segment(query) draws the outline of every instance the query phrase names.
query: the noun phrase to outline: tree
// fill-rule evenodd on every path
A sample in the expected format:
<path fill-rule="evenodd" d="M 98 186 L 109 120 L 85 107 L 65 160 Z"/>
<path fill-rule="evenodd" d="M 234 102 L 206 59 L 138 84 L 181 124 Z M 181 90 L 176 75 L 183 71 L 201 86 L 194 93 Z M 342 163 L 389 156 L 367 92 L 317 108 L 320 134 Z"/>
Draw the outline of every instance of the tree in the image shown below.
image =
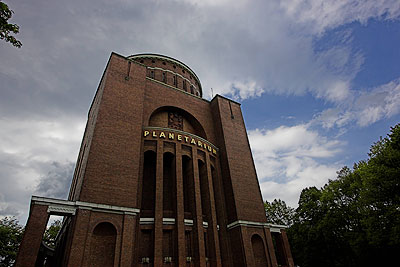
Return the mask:
<path fill-rule="evenodd" d="M 387 137 L 381 139 L 372 146 L 369 155 L 370 159 L 355 170 L 363 178 L 362 182 L 365 189 L 360 192 L 360 200 L 362 207 L 361 211 L 363 214 L 361 221 L 362 226 L 366 233 L 366 237 L 370 246 L 378 254 L 383 256 L 390 257 L 400 251 L 400 123 L 392 128 Z"/>
<path fill-rule="evenodd" d="M 293 224 L 294 214 L 295 210 L 291 207 L 287 206 L 285 202 L 279 199 L 274 199 L 271 203 L 267 201 L 263 204 L 265 209 L 268 222 L 275 224 L 290 226 Z"/>
<path fill-rule="evenodd" d="M 0 1 L 0 39 L 7 41 L 5 42 L 9 42 L 14 46 L 20 48 L 22 45 L 22 43 L 14 37 L 11 33 L 17 34 L 19 31 L 19 26 L 16 24 L 12 24 L 8 23 L 8 20 L 12 17 L 13 11 L 9 9 L 8 5 L 3 2 Z"/>
<path fill-rule="evenodd" d="M 14 264 L 20 243 L 22 239 L 23 233 L 23 227 L 19 225 L 18 220 L 14 217 L 6 217 L 0 220 L 0 267 L 12 266 Z"/>
<path fill-rule="evenodd" d="M 338 173 L 337 179 L 331 180 L 320 189 L 313 187 L 303 189 L 299 201 L 299 206 L 296 210 L 293 225 L 287 230 L 295 262 L 303 267 L 315 266 L 385 266 L 397 260 L 397 254 L 400 248 L 400 123 L 392 128 L 388 136 L 374 143 L 371 147 L 368 159 L 354 164 L 353 170 L 344 166 Z"/>
<path fill-rule="evenodd" d="M 61 228 L 62 223 L 61 220 L 55 220 L 46 230 L 43 237 L 43 240 L 45 244 L 52 248 L 55 248 L 55 243 L 57 235 Z"/>

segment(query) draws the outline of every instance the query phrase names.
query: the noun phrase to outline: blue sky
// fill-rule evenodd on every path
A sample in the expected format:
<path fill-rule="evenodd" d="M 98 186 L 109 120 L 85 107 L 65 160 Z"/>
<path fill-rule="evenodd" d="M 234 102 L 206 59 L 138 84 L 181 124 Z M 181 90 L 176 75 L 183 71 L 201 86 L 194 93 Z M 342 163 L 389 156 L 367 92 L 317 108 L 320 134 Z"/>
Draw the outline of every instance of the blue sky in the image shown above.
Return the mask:
<path fill-rule="evenodd" d="M 11 21 L 21 26 L 19 37 L 24 46 L 19 50 L 4 42 L 0 43 L 0 216 L 16 216 L 25 224 L 31 195 L 61 198 L 66 197 L 91 101 L 111 51 L 127 56 L 132 54 L 149 52 L 167 55 L 182 61 L 192 68 L 201 80 L 205 98 L 211 99 L 211 90 L 242 103 L 242 108 L 264 199 L 271 201 L 275 198 L 280 198 L 296 208 L 300 191 L 307 186 L 321 186 L 334 177 L 340 168 L 366 158 L 370 145 L 389 132 L 390 126 L 400 123 L 400 0 L 276 0 L 266 1 L 190 0 L 82 1 L 16 0 L 7 2 L 15 14 Z"/>

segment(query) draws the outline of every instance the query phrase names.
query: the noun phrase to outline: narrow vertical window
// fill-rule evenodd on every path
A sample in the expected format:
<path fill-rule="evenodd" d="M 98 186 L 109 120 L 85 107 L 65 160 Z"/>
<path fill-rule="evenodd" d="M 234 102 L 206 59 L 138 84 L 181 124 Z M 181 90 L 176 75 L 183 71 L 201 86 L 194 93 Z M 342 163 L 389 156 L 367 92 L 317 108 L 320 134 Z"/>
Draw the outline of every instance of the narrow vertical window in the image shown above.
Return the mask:
<path fill-rule="evenodd" d="M 153 69 L 150 73 L 150 78 L 154 79 L 154 72 Z"/>
<path fill-rule="evenodd" d="M 192 85 L 191 84 L 190 89 L 191 93 L 194 94 L 194 89 Z"/>
<path fill-rule="evenodd" d="M 187 91 L 186 82 L 187 81 L 183 80 L 183 88 L 186 92 Z"/>
<path fill-rule="evenodd" d="M 177 79 L 176 75 L 174 76 L 173 77 L 173 84 L 176 88 L 177 86 Z"/>
<path fill-rule="evenodd" d="M 162 74 L 162 81 L 165 82 L 166 82 L 166 74 L 164 71 Z"/>

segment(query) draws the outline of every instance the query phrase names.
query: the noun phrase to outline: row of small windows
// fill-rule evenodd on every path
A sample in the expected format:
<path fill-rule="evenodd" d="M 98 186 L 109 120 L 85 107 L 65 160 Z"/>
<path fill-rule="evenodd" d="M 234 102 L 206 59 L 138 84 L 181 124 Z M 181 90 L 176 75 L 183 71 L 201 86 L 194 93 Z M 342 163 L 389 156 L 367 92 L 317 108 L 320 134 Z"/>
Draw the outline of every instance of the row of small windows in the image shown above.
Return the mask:
<path fill-rule="evenodd" d="M 190 85 L 189 90 L 188 92 L 187 83 L 186 80 L 183 80 L 182 82 L 182 86 L 183 90 L 192 94 L 197 95 L 195 96 L 200 96 L 199 92 L 197 91 L 195 91 L 195 89 L 193 85 Z M 173 84 L 177 89 L 179 85 L 178 82 L 177 75 L 173 75 Z M 167 74 L 166 72 L 162 72 L 162 82 L 167 83 Z M 151 70 L 149 76 L 150 78 L 155 79 L 155 71 L 153 70 Z"/>
<path fill-rule="evenodd" d="M 192 81 L 193 78 L 192 75 L 189 75 L 189 77 Z M 140 63 L 144 63 L 144 62 L 143 58 L 141 61 L 140 59 Z M 161 63 L 164 65 L 166 65 L 166 62 L 164 61 Z M 185 71 L 186 70 L 182 69 L 182 73 L 185 73 Z M 154 64 L 155 62 L 155 60 L 150 61 Z M 176 65 L 173 65 L 173 68 L 176 69 Z"/>

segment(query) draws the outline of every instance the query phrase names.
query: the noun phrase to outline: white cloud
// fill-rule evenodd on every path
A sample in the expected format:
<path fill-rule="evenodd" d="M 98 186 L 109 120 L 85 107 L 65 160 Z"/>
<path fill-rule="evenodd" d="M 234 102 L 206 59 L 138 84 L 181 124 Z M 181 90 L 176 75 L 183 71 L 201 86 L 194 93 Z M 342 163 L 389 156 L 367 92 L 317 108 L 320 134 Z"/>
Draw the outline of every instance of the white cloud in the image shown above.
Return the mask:
<path fill-rule="evenodd" d="M 282 126 L 272 130 L 260 129 L 252 130 L 248 131 L 249 139 L 253 154 L 262 192 L 264 199 L 271 200 L 275 198 L 280 198 L 292 206 L 297 206 L 298 198 L 302 189 L 309 186 L 321 186 L 331 179 L 336 177 L 336 172 L 341 166 L 335 162 L 333 162 L 333 158 L 339 154 L 344 143 L 337 140 L 331 140 L 308 128 L 308 126 L 303 124 L 290 127 Z M 320 163 L 325 160 L 329 163 Z"/>
<path fill-rule="evenodd" d="M 235 93 L 232 93 L 233 96 L 241 99 L 245 99 L 255 97 L 259 97 L 264 91 L 264 89 L 258 85 L 255 81 L 247 81 L 245 82 L 240 81 L 234 82 L 230 85 Z"/>
<path fill-rule="evenodd" d="M 292 17 L 293 20 L 303 23 L 315 33 L 322 34 L 325 30 L 334 28 L 341 25 L 355 21 L 359 21 L 361 23 L 365 23 L 371 18 L 379 18 L 392 19 L 397 18 L 400 14 L 400 2 L 397 0 L 317 0 L 282 0 L 280 2 L 282 7 L 288 16 Z"/>
<path fill-rule="evenodd" d="M 286 183 L 281 183 L 274 181 L 268 180 L 260 182 L 261 189 L 262 193 L 264 199 L 271 201 L 274 199 L 279 199 L 283 200 L 290 206 L 294 208 L 298 206 L 298 202 L 302 189 L 313 186 L 317 187 L 322 187 L 328 180 L 336 177 L 336 172 L 338 169 L 335 165 L 331 166 L 315 163 L 317 162 L 309 162 L 310 165 L 298 172 L 294 178 Z"/>
<path fill-rule="evenodd" d="M 371 124 L 385 117 L 390 117 L 400 112 L 400 78 L 399 78 L 388 83 L 378 87 L 374 88 L 371 92 L 363 93 L 356 102 L 354 109 L 356 113 L 357 121 L 358 125 L 362 126 L 366 126 Z"/>
<path fill-rule="evenodd" d="M 75 159 L 77 157 L 78 147 L 81 140 L 83 131 L 85 126 L 85 122 L 79 118 L 58 117 L 56 119 L 20 120 L 0 119 L 0 151 L 14 155 L 21 155 L 27 160 L 38 160 L 42 161 L 59 160 L 59 161 Z"/>
<path fill-rule="evenodd" d="M 400 112 L 400 77 L 386 84 L 376 87 L 369 91 L 359 92 L 351 91 L 351 96 L 345 104 L 332 108 L 327 109 L 318 114 L 314 119 L 313 123 L 321 124 L 325 128 L 329 129 L 335 127 L 341 128 L 346 126 L 350 123 L 355 122 L 358 126 L 363 127 L 369 126 L 379 120 L 392 117 Z"/>

